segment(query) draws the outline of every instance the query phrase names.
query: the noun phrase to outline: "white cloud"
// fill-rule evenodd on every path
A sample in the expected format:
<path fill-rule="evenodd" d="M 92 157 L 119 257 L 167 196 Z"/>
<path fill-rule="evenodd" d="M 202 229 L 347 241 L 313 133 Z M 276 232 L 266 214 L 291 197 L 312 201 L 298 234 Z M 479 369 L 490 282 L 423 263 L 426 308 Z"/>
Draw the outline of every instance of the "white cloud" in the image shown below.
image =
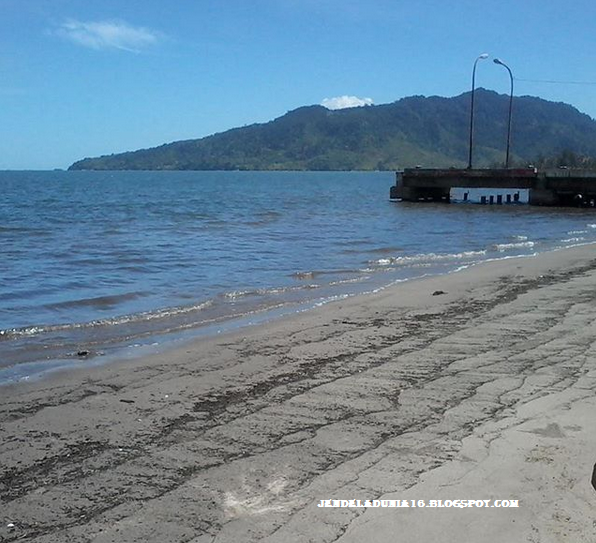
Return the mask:
<path fill-rule="evenodd" d="M 325 98 L 321 103 L 321 105 L 327 108 L 332 110 L 348 108 L 365 106 L 374 104 L 372 98 L 361 98 L 354 96 L 349 96 L 345 95 L 341 96 L 332 98 Z"/>
<path fill-rule="evenodd" d="M 94 49 L 117 49 L 132 52 L 138 52 L 142 49 L 154 44 L 159 40 L 160 36 L 157 32 L 141 27 L 133 27 L 122 21 L 106 21 L 86 22 L 74 20 L 68 20 L 62 24 L 58 30 L 59 35 L 77 44 Z"/>

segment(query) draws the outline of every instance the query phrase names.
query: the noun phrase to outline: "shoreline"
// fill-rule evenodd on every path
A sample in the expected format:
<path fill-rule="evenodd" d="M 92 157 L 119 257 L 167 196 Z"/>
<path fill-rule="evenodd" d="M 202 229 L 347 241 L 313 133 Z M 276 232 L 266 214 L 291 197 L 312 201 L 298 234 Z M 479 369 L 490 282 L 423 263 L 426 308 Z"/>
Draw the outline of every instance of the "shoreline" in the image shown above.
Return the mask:
<path fill-rule="evenodd" d="M 371 295 L 406 281 L 419 280 L 428 277 L 447 275 L 480 263 L 510 258 L 534 256 L 530 254 L 513 255 L 466 262 L 465 258 L 485 253 L 473 251 L 454 254 L 422 254 L 403 257 L 426 261 L 426 257 L 438 257 L 436 263 L 431 259 L 427 264 L 429 271 L 415 272 L 408 268 L 372 271 L 369 277 L 353 278 L 316 286 L 316 291 L 309 286 L 277 286 L 249 289 L 248 293 L 254 295 L 262 291 L 286 291 L 290 294 L 303 288 L 305 293 L 311 293 L 315 295 L 294 299 L 290 297 L 267 304 L 251 305 L 237 312 L 223 313 L 212 316 L 202 316 L 203 320 L 184 322 L 176 322 L 176 313 L 187 313 L 194 309 L 203 310 L 203 306 L 209 308 L 217 298 L 235 298 L 235 291 L 220 293 L 213 298 L 199 301 L 189 306 L 162 307 L 135 314 L 116 315 L 103 320 L 31 326 L 32 330 L 43 328 L 42 335 L 32 334 L 39 341 L 33 346 L 36 352 L 45 354 L 46 358 L 28 358 L 20 352 L 21 360 L 13 365 L 0 366 L 0 387 L 15 384 L 38 381 L 54 373 L 110 364 L 115 361 L 146 357 L 153 351 L 162 354 L 176 346 L 245 328 L 264 325 L 281 318 L 290 318 L 294 315 L 345 299 Z M 93 326 L 125 327 L 125 324 L 110 324 L 119 321 L 129 322 L 139 316 L 168 314 L 172 313 L 172 321 L 164 323 L 162 328 L 148 329 L 131 336 L 122 331 L 99 341 L 93 334 Z M 70 350 L 55 346 L 51 337 L 44 337 L 43 334 L 53 333 L 55 327 L 57 331 L 83 329 L 89 336 L 87 341 L 80 339 L 76 341 L 70 337 L 66 340 Z M 309 271 L 305 275 L 325 275 L 328 271 Z M 32 368 L 31 373 L 21 372 L 20 368 Z M 16 330 L 19 334 L 28 331 L 28 327 Z M 77 356 L 78 350 L 89 354 Z M 392 279 L 383 279 L 385 274 L 390 275 Z M 464 258 L 460 263 L 456 258 Z M 124 336 L 115 341 L 116 336 Z M 15 331 L 7 330 L 9 334 Z"/>
<path fill-rule="evenodd" d="M 593 464 L 590 413 L 596 369 L 590 358 L 596 312 L 591 306 L 596 268 L 592 244 L 523 258 L 510 258 L 480 263 L 455 273 L 405 281 L 376 293 L 358 295 L 270 322 L 187 343 L 167 352 L 92 368 L 56 373 L 40 381 L 2 386 L 0 441 L 1 539 L 41 541 L 218 541 L 349 541 L 406 528 L 412 539 L 432 519 L 438 532 L 448 529 L 463 539 L 488 521 L 494 533 L 520 540 L 537 530 L 543 541 L 554 541 L 567 528 L 579 542 L 588 526 L 584 509 L 596 505 L 596 494 L 588 485 Z M 487 499 L 491 469 L 501 466 L 502 499 L 520 499 L 521 508 L 487 516 L 481 509 L 467 525 L 452 509 L 407 519 L 393 510 L 316 509 L 320 499 L 370 499 L 399 495 L 414 499 Z M 567 471 L 546 481 L 538 469 Z M 549 516 L 545 524 L 527 516 L 541 509 L 540 519 Z M 578 462 L 567 468 L 563 452 Z M 556 505 L 542 496 L 558 493 Z M 467 495 L 448 494 L 449 485 Z"/>
<path fill-rule="evenodd" d="M 123 340 L 121 344 L 105 345 L 80 343 L 75 348 L 89 353 L 91 355 L 77 356 L 76 350 L 53 358 L 31 360 L 10 366 L 0 367 L 0 380 L 0 389 L 43 381 L 68 372 L 87 371 L 91 368 L 155 356 L 163 356 L 170 352 L 185 348 L 189 344 L 215 337 L 261 326 L 271 325 L 275 320 L 292 318 L 305 312 L 315 311 L 320 307 L 350 299 L 373 296 L 395 288 L 405 282 L 416 281 L 445 276 L 489 263 L 517 259 L 533 258 L 545 254 L 592 245 L 596 242 L 586 242 L 566 247 L 554 247 L 543 253 L 516 254 L 463 263 L 453 263 L 453 267 L 420 275 L 409 275 L 383 283 L 378 280 L 357 284 L 361 286 L 367 286 L 367 290 L 355 290 L 334 294 L 323 295 L 322 297 L 288 303 L 226 317 L 216 320 L 170 331 L 155 331 L 134 339 L 134 344 Z M 22 368 L 34 368 L 29 375 L 18 370 Z"/>
<path fill-rule="evenodd" d="M 389 283 L 375 286 L 372 290 L 349 292 L 288 304 L 230 317 L 207 324 L 169 332 L 155 332 L 142 338 L 134 338 L 141 343 L 118 346 L 111 346 L 108 354 L 101 350 L 90 350 L 91 356 L 78 356 L 73 352 L 60 357 L 44 360 L 36 360 L 0 368 L 0 374 L 15 368 L 17 376 L 20 366 L 36 366 L 40 368 L 47 364 L 49 368 L 36 370 L 30 375 L 24 375 L 11 380 L 0 381 L 0 391 L 6 387 L 15 387 L 43 382 L 48 379 L 61 379 L 71 372 L 87 372 L 94 368 L 100 369 L 105 366 L 167 355 L 185 349 L 190 345 L 227 335 L 242 334 L 256 327 L 269 326 L 279 320 L 291 319 L 329 305 L 352 300 L 357 304 L 358 300 L 382 294 L 407 282 L 413 282 L 442 277 L 484 264 L 512 259 L 520 259 L 537 257 L 538 253 L 489 258 L 485 260 L 462 264 L 457 264 L 454 268 L 439 272 L 406 277 L 402 279 L 394 279 Z M 544 254 L 596 243 L 592 242 L 574 246 L 551 249 Z M 81 349 L 86 350 L 86 344 L 81 344 Z"/>

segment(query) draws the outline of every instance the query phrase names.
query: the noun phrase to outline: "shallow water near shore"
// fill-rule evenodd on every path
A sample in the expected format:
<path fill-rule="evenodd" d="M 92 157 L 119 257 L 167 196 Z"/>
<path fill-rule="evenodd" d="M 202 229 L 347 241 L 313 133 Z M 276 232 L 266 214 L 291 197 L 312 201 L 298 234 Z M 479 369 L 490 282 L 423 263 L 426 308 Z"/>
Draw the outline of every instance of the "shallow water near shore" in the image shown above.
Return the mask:
<path fill-rule="evenodd" d="M 229 327 L 307 308 L 332 299 L 374 290 L 394 282 L 424 275 L 445 273 L 483 260 L 531 254 L 596 241 L 596 216 L 591 209 L 538 208 L 523 206 L 494 206 L 396 203 L 388 201 L 389 187 L 394 181 L 392 173 L 202 172 L 0 172 L 0 382 L 13 382 L 36 375 L 60 361 L 79 361 L 78 352 L 93 364 L 102 360 L 102 354 L 140 350 L 181 334 L 214 333 Z"/>

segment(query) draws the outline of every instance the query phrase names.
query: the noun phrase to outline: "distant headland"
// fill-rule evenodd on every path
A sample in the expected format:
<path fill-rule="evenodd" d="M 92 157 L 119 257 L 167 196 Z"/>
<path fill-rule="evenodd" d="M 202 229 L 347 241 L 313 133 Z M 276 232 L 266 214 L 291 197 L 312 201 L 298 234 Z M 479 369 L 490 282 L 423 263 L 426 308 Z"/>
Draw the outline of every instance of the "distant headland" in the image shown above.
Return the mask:
<path fill-rule="evenodd" d="M 179 141 L 152 148 L 80 160 L 70 166 L 70 170 L 305 170 L 313 171 L 382 170 L 389 171 L 419 165 L 427 167 L 463 167 L 467 164 L 470 92 L 452 98 L 413 96 L 388 104 L 333 110 L 320 106 L 300 107 L 270 122 L 237 128 L 199 139 Z M 512 131 L 512 164 L 525 165 L 564 156 L 571 160 L 592 160 L 596 155 L 596 121 L 570 105 L 528 96 L 514 97 L 513 108 L 515 113 Z M 480 167 L 496 167 L 502 163 L 506 136 L 509 97 L 484 89 L 476 89 L 475 164 Z"/>

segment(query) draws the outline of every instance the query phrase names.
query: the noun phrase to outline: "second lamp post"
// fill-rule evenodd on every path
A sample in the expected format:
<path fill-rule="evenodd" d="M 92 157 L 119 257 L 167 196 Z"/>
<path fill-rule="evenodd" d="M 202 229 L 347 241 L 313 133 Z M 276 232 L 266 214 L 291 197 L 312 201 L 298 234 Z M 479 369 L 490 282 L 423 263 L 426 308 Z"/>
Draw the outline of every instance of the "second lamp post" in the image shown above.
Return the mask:
<path fill-rule="evenodd" d="M 487 53 L 483 53 L 477 57 L 474 63 L 472 74 L 471 102 L 470 117 L 469 144 L 469 152 L 468 169 L 472 169 L 473 138 L 474 114 L 474 107 L 475 85 L 475 79 L 476 67 L 479 60 L 487 59 L 489 55 Z"/>

